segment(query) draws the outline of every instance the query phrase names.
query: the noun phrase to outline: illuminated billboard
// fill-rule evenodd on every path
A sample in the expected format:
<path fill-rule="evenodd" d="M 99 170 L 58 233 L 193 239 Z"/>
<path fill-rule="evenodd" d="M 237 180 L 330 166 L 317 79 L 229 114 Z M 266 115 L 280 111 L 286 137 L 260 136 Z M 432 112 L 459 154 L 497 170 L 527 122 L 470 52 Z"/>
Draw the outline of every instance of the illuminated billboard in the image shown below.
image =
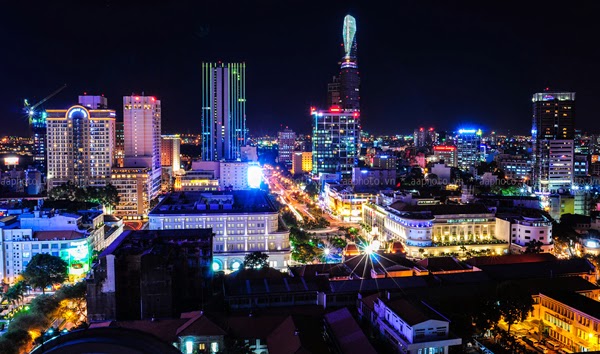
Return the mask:
<path fill-rule="evenodd" d="M 261 184 L 262 180 L 262 169 L 260 166 L 256 165 L 250 165 L 248 168 L 247 180 L 250 188 L 259 188 Z"/>

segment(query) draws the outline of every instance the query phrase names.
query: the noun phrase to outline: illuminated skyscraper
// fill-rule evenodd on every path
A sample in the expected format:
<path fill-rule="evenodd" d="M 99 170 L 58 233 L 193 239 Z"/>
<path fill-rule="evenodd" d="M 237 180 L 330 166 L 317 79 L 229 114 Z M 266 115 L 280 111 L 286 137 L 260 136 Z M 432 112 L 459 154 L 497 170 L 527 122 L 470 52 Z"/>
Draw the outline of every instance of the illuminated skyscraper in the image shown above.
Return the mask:
<path fill-rule="evenodd" d="M 206 161 L 233 160 L 241 158 L 240 148 L 246 144 L 246 118 L 245 63 L 202 63 L 202 70 L 203 90 L 202 107 L 202 159 Z"/>
<path fill-rule="evenodd" d="M 292 167 L 292 156 L 295 146 L 296 135 L 295 132 L 289 129 L 285 129 L 285 130 L 278 132 L 278 162 L 287 165 L 288 169 Z"/>
<path fill-rule="evenodd" d="M 533 153 L 533 186 L 536 191 L 547 192 L 556 192 L 560 190 L 569 190 L 573 183 L 573 175 L 575 111 L 575 92 L 554 92 L 547 91 L 534 94 L 532 99 L 533 103 L 532 137 Z"/>
<path fill-rule="evenodd" d="M 359 110 L 360 93 L 359 90 L 360 81 L 357 63 L 356 22 L 354 17 L 348 15 L 344 18 L 343 31 L 343 41 L 345 56 L 342 58 L 340 76 L 339 74 L 341 108 L 347 110 Z"/>
<path fill-rule="evenodd" d="M 84 106 L 90 96 L 80 96 L 79 104 L 66 109 L 47 109 L 47 167 L 48 189 L 71 181 L 78 186 L 103 186 L 109 181 L 115 148 L 115 111 L 106 109 L 106 105 L 91 108 Z"/>
<path fill-rule="evenodd" d="M 146 168 L 150 170 L 151 178 L 151 185 L 149 199 L 151 200 L 157 197 L 160 191 L 161 173 L 160 145 L 161 143 L 161 101 L 151 96 L 141 96 L 133 95 L 123 97 L 124 144 L 124 167 L 131 168 Z"/>
<path fill-rule="evenodd" d="M 458 168 L 465 170 L 467 170 L 472 166 L 477 166 L 481 160 L 481 153 L 480 148 L 482 131 L 473 129 L 460 129 L 456 137 L 456 147 Z"/>
<path fill-rule="evenodd" d="M 321 111 L 313 110 L 312 160 L 313 158 L 312 171 L 314 174 L 325 173 L 341 173 L 342 178 L 346 179 L 350 179 L 352 175 L 352 169 L 357 163 L 359 145 L 358 144 L 360 136 L 359 116 L 359 112 L 353 112 L 345 111 L 337 107 L 333 107 L 328 111 Z"/>

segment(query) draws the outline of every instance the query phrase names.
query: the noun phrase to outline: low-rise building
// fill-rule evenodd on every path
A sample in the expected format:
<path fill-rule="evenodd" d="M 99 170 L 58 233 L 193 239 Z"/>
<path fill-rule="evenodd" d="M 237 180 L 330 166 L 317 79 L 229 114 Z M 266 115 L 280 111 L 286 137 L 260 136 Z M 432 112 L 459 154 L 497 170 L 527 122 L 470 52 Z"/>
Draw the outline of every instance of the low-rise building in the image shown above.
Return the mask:
<path fill-rule="evenodd" d="M 18 216 L 3 217 L 0 229 L 0 275 L 3 281 L 9 284 L 14 283 L 16 279 L 36 254 L 45 253 L 62 258 L 68 265 L 68 273 L 71 280 L 75 280 L 84 276 L 90 269 L 93 250 L 98 250 L 104 239 L 104 228 L 102 212 L 97 211 L 86 215 L 63 213 L 53 210 L 35 211 L 31 213 L 25 213 Z"/>
<path fill-rule="evenodd" d="M 258 190 L 239 191 L 203 192 L 178 192 L 172 193 L 156 206 L 149 214 L 149 230 L 167 230 L 205 228 L 211 228 L 215 234 L 213 269 L 229 271 L 239 269 L 243 262 L 245 255 L 257 251 L 268 253 L 270 266 L 277 269 L 285 269 L 288 264 L 290 255 L 289 232 L 280 221 L 278 211 L 265 192 Z"/>
<path fill-rule="evenodd" d="M 371 325 L 377 330 L 382 337 L 395 347 L 398 352 L 410 354 L 427 353 L 443 354 L 448 352 L 448 347 L 462 344 L 462 339 L 452 335 L 449 330 L 450 320 L 445 317 L 424 301 L 412 301 L 406 298 L 390 299 L 388 292 L 388 297 L 378 297 L 374 302 L 374 308 Z"/>
<path fill-rule="evenodd" d="M 342 221 L 351 222 L 359 222 L 362 218 L 362 208 L 363 204 L 374 201 L 376 197 L 376 191 L 360 191 L 356 190 L 351 186 L 338 183 L 325 183 L 324 189 L 322 194 L 322 204 L 325 210 L 330 213 L 333 217 L 337 218 Z"/>
<path fill-rule="evenodd" d="M 554 244 L 552 234 L 552 222 L 539 212 L 538 215 L 498 215 L 497 224 L 497 228 L 502 230 L 502 233 L 510 232 L 511 248 L 511 252 L 522 253 L 527 252 L 529 248 L 538 246 L 535 244 L 539 241 L 539 247 L 542 252 L 553 252 L 554 248 Z"/>
<path fill-rule="evenodd" d="M 399 241 L 403 243 L 408 256 L 419 257 L 424 253 L 431 255 L 448 255 L 462 253 L 467 248 L 477 252 L 486 251 L 491 253 L 502 254 L 507 253 L 509 246 L 509 233 L 498 233 L 495 214 L 480 204 L 451 205 L 447 204 L 419 205 L 412 205 L 398 201 L 388 206 L 369 203 L 363 205 L 363 222 L 372 227 L 373 233 L 383 241 Z"/>
<path fill-rule="evenodd" d="M 561 346 L 566 348 L 574 352 L 584 352 L 600 350 L 600 302 L 587 296 L 569 291 L 562 291 L 560 292 L 552 292 L 540 293 L 536 303 L 537 310 L 533 314 L 542 324 L 544 332 L 555 341 L 559 342 Z"/>

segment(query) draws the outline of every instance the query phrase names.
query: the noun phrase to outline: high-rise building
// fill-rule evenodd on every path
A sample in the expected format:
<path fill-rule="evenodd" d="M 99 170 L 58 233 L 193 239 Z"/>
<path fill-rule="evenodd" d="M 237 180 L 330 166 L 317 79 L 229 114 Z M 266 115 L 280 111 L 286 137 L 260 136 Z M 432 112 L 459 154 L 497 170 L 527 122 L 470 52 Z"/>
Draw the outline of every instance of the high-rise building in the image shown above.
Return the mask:
<path fill-rule="evenodd" d="M 241 158 L 240 147 L 246 145 L 246 116 L 245 63 L 217 63 L 202 63 L 203 90 L 202 107 L 202 159 L 206 161 L 233 160 Z"/>
<path fill-rule="evenodd" d="M 92 96 L 80 96 L 79 104 L 66 109 L 47 109 L 47 169 L 48 189 L 71 181 L 78 186 L 104 186 L 109 181 L 115 148 L 115 111 L 104 108 L 86 108 L 83 104 Z"/>
<path fill-rule="evenodd" d="M 330 106 L 337 106 L 341 105 L 340 86 L 340 80 L 338 76 L 333 76 L 332 81 L 328 84 L 328 88 L 327 105 Z"/>
<path fill-rule="evenodd" d="M 164 167 L 171 167 L 173 173 L 177 173 L 181 169 L 180 153 L 180 149 L 181 139 L 179 135 L 162 135 L 161 140 L 161 165 Z"/>
<path fill-rule="evenodd" d="M 437 139 L 437 134 L 433 128 L 426 129 L 422 127 L 418 129 L 415 129 L 413 134 L 414 140 L 414 147 L 424 147 L 432 145 Z"/>
<path fill-rule="evenodd" d="M 322 111 L 312 110 L 313 120 L 312 148 L 313 168 L 313 174 L 326 173 L 335 173 L 340 172 L 343 178 L 351 178 L 352 172 L 352 168 L 356 166 L 359 148 L 360 127 L 359 122 L 359 112 L 345 111 L 337 107 L 331 107 L 330 111 Z"/>
<path fill-rule="evenodd" d="M 124 145 L 125 156 L 124 161 L 124 167 L 131 168 L 146 168 L 150 171 L 152 183 L 152 188 L 150 192 L 149 199 L 151 200 L 157 197 L 160 191 L 161 177 L 161 150 L 160 146 L 161 142 L 161 101 L 152 96 L 144 96 L 132 95 L 123 97 Z"/>
<path fill-rule="evenodd" d="M 42 172 L 46 172 L 47 165 L 46 161 L 47 153 L 46 147 L 47 143 L 47 111 L 40 112 L 40 116 L 34 116 L 30 117 L 30 126 L 32 135 L 33 143 L 33 161 L 34 165 L 38 170 Z"/>
<path fill-rule="evenodd" d="M 300 174 L 304 172 L 312 172 L 312 152 L 305 152 L 295 151 L 292 155 L 292 165 L 291 172 L 293 175 Z"/>
<path fill-rule="evenodd" d="M 340 89 L 340 105 L 342 109 L 356 111 L 360 109 L 359 100 L 360 102 L 360 94 L 359 89 L 360 81 L 357 62 L 357 53 L 356 32 L 357 28 L 355 18 L 349 15 L 344 18 L 343 31 L 343 38 L 344 56 L 341 63 L 341 69 L 339 77 Z"/>
<path fill-rule="evenodd" d="M 291 168 L 292 162 L 292 156 L 295 146 L 296 134 L 291 130 L 286 128 L 285 130 L 278 132 L 278 162 L 285 164 L 287 168 Z"/>
<path fill-rule="evenodd" d="M 433 148 L 433 153 L 436 161 L 444 161 L 445 165 L 451 167 L 458 167 L 457 149 L 455 146 L 445 145 L 440 145 Z"/>
<path fill-rule="evenodd" d="M 561 189 L 566 190 L 570 189 L 573 182 L 573 166 L 574 146 L 575 92 L 554 92 L 546 91 L 541 93 L 535 93 L 532 100 L 533 104 L 532 139 L 533 151 L 533 185 L 535 190 L 543 192 L 555 192 Z"/>
<path fill-rule="evenodd" d="M 122 167 L 124 163 L 124 158 L 125 154 L 124 147 L 124 121 L 116 121 L 116 133 L 115 154 L 114 165 L 118 167 Z"/>
<path fill-rule="evenodd" d="M 473 129 L 460 129 L 456 137 L 457 164 L 459 169 L 467 170 L 472 166 L 476 166 L 480 161 L 481 157 L 480 150 L 482 131 Z"/>

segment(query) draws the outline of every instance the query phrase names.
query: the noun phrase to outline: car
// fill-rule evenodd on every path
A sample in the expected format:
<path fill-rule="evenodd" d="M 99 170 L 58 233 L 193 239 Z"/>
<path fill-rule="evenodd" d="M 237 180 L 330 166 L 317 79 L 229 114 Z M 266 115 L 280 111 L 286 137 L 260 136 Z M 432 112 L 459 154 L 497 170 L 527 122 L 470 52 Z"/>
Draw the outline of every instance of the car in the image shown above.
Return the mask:
<path fill-rule="evenodd" d="M 547 347 L 553 350 L 558 350 L 560 348 L 560 344 L 551 340 L 547 340 L 545 344 Z"/>
<path fill-rule="evenodd" d="M 535 339 L 530 337 L 523 337 L 522 339 L 527 343 L 533 346 L 534 345 L 538 343 L 538 340 Z"/>
<path fill-rule="evenodd" d="M 547 353 L 549 352 L 548 348 L 541 344 L 537 343 L 533 345 L 535 349 L 542 353 Z"/>

